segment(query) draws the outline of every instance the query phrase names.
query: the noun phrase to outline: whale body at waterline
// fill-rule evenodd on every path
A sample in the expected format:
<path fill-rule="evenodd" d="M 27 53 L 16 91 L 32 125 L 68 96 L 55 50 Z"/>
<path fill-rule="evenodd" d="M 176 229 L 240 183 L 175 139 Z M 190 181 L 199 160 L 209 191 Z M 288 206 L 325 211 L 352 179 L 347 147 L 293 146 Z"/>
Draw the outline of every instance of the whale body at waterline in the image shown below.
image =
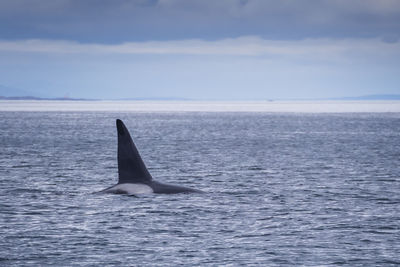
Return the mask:
<path fill-rule="evenodd" d="M 201 193 L 202 191 L 196 189 L 175 185 L 165 184 L 154 180 L 145 165 L 135 145 L 127 128 L 121 120 L 117 119 L 116 123 L 118 135 L 118 169 L 119 179 L 117 184 L 101 191 L 103 193 L 126 194 L 134 195 L 137 194 L 164 193 L 164 194 L 185 193 L 196 192 Z"/>

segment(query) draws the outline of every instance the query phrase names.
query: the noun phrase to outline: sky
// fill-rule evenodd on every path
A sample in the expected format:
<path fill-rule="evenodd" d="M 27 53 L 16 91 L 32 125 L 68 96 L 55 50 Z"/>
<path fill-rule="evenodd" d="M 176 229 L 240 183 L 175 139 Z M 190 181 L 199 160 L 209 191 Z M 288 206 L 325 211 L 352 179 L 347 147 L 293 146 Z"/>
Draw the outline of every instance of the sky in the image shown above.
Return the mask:
<path fill-rule="evenodd" d="M 64 97 L 105 99 L 138 98 L 148 99 L 237 100 L 301 99 L 312 99 L 346 97 L 376 94 L 400 94 L 400 0 L 390 0 L 178 0 L 0 0 L 0 94 L 13 91 L 15 95 L 32 95 L 44 97 Z"/>

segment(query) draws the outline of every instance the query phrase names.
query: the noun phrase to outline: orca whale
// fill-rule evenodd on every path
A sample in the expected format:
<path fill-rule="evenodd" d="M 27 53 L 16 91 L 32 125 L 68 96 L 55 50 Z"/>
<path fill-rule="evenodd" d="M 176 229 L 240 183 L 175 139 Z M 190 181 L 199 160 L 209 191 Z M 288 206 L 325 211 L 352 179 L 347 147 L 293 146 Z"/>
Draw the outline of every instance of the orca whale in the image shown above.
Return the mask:
<path fill-rule="evenodd" d="M 119 177 L 118 184 L 100 191 L 106 193 L 123 194 L 127 194 L 131 195 L 140 194 L 158 193 L 171 194 L 177 193 L 202 192 L 202 191 L 195 189 L 174 185 L 165 184 L 154 180 L 145 165 L 135 145 L 127 128 L 121 120 L 117 119 L 116 124 L 118 135 L 118 169 Z"/>

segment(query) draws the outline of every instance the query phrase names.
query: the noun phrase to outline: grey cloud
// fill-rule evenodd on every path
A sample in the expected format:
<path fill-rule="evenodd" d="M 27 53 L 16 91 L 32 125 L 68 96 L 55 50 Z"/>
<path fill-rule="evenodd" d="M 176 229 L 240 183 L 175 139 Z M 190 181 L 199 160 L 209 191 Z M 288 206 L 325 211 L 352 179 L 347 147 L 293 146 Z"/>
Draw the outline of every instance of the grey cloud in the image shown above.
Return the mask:
<path fill-rule="evenodd" d="M 109 1 L 101 0 L 12 0 L 0 2 L 0 39 L 54 39 L 73 40 L 82 42 L 115 43 L 134 41 L 188 39 L 196 38 L 210 40 L 250 35 L 256 35 L 268 39 L 276 39 L 283 40 L 313 38 L 380 38 L 385 41 L 393 42 L 399 39 L 400 27 L 400 1 L 390 0 L 301 0 L 234 0 L 207 1 L 203 0 L 140 0 L 136 1 L 120 0 Z"/>

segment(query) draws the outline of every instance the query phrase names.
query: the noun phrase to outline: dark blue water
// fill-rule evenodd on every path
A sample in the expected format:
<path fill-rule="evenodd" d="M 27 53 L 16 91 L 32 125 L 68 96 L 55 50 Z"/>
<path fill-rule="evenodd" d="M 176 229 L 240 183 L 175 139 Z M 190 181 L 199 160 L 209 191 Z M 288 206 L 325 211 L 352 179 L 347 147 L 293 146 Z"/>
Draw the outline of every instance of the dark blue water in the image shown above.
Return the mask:
<path fill-rule="evenodd" d="M 181 265 L 210 266 L 232 265 L 293 266 L 399 266 L 400 259 L 400 114 L 350 114 L 187 113 L 37 112 L 0 112 L 0 266 L 111 266 L 177 266 Z M 153 176 L 159 181 L 197 188 L 207 192 L 203 194 L 151 195 L 132 196 L 93 194 L 117 182 L 116 139 L 115 118 L 123 119 Z"/>

